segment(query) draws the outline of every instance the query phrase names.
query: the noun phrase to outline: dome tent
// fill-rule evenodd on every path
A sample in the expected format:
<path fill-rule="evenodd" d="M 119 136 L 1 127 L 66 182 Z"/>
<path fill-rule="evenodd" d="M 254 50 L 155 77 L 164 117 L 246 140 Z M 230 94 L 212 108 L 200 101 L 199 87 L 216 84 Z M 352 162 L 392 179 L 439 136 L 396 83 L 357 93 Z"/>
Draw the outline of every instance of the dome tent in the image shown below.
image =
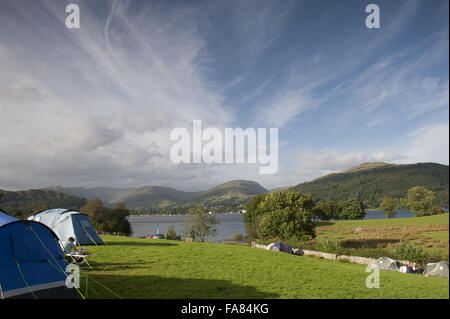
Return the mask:
<path fill-rule="evenodd" d="M 88 216 L 73 210 L 62 209 L 58 208 L 59 209 L 53 209 L 37 213 L 29 217 L 28 220 L 37 221 L 46 225 L 56 233 L 61 242 L 68 240 L 69 237 L 74 237 L 76 245 L 100 245 L 104 244 L 103 240 L 98 236 L 91 223 Z"/>
<path fill-rule="evenodd" d="M 67 276 L 66 271 L 66 264 L 62 250 L 58 242 L 58 239 L 54 232 L 46 226 L 40 223 L 32 221 L 20 220 L 8 215 L 4 212 L 0 210 L 0 298 L 50 298 L 54 299 L 77 298 L 75 289 L 70 289 L 65 286 Z"/>
<path fill-rule="evenodd" d="M 438 276 L 442 277 L 449 278 L 449 262 L 447 261 L 441 261 L 437 263 L 431 263 L 427 264 L 424 273 L 425 275 Z"/>
<path fill-rule="evenodd" d="M 277 243 L 272 243 L 267 246 L 267 249 L 270 250 L 284 252 L 291 254 L 293 254 L 293 250 L 292 249 L 289 245 L 282 242 L 275 242 Z"/>
<path fill-rule="evenodd" d="M 385 270 L 400 271 L 400 268 L 402 265 L 399 261 L 392 259 L 388 257 L 381 257 L 376 260 L 376 264 L 380 270 Z"/>

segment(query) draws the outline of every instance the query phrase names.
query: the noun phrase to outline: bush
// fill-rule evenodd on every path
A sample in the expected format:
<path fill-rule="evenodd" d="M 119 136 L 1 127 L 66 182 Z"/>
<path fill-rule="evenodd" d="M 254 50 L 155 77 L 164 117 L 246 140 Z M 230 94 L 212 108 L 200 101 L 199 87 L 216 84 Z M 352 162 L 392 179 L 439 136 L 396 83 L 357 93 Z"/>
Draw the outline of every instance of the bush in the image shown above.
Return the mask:
<path fill-rule="evenodd" d="M 406 260 L 419 263 L 420 264 L 425 264 L 425 263 L 427 259 L 427 255 L 426 253 L 421 247 L 415 246 L 409 243 L 402 243 L 400 244 L 395 246 L 393 250 L 393 257 L 400 260 Z"/>
<path fill-rule="evenodd" d="M 339 244 L 331 240 L 327 239 L 316 241 L 315 250 L 322 252 L 329 253 L 338 253 L 339 251 Z"/>
<path fill-rule="evenodd" d="M 244 237 L 241 233 L 236 233 L 232 239 L 231 237 L 231 240 L 236 241 L 243 241 Z"/>
<path fill-rule="evenodd" d="M 168 229 L 166 233 L 166 239 L 171 240 L 178 240 L 179 238 L 179 236 L 177 236 L 176 232 L 173 225 L 171 225 Z"/>

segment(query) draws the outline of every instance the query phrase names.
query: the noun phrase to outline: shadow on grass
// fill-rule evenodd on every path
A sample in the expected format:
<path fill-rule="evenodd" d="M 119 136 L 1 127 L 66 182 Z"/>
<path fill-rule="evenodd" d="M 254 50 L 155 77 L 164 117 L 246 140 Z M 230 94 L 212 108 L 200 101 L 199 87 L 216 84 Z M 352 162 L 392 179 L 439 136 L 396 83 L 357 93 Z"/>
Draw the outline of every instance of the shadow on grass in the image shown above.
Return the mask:
<path fill-rule="evenodd" d="M 327 221 L 315 221 L 315 225 L 318 227 L 323 226 L 330 226 L 335 225 L 335 222 Z"/>
<path fill-rule="evenodd" d="M 398 239 L 386 238 L 388 239 L 349 239 L 338 242 L 340 246 L 346 248 L 385 248 L 391 244 L 395 244 L 401 241 Z"/>
<path fill-rule="evenodd" d="M 148 242 L 142 241 L 116 241 L 109 243 L 108 242 L 108 246 L 143 246 L 164 247 L 173 246 L 177 246 L 179 245 L 167 242 L 161 242 L 163 241 L 149 239 L 149 241 Z"/>
<path fill-rule="evenodd" d="M 117 295 L 124 299 L 186 299 L 190 298 L 207 299 L 219 299 L 236 298 L 241 299 L 250 298 L 254 299 L 279 298 L 279 294 L 261 291 L 255 287 L 237 284 L 225 280 L 211 279 L 177 278 L 169 278 L 154 276 L 141 276 L 91 275 L 88 287 L 88 297 L 95 299 L 118 298 Z M 80 291 L 85 291 L 84 280 L 81 280 L 82 286 Z"/>
<path fill-rule="evenodd" d="M 145 262 L 115 263 L 98 263 L 92 262 L 91 264 L 95 270 L 106 272 L 109 271 L 119 271 L 137 269 L 142 269 L 150 267 L 148 265 L 154 263 L 151 261 L 147 261 L 149 262 Z"/>

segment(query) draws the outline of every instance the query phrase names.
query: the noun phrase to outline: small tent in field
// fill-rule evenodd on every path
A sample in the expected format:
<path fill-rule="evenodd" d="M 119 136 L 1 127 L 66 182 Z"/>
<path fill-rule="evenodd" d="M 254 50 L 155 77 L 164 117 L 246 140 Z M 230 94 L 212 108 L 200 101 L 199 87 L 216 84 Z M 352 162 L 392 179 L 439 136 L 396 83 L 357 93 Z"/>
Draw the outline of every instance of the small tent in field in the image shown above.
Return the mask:
<path fill-rule="evenodd" d="M 73 298 L 77 298 L 75 289 L 68 289 L 65 284 L 67 278 L 66 269 L 66 264 L 62 250 L 58 242 L 58 238 L 53 231 L 46 226 L 40 223 L 32 221 L 20 220 L 8 215 L 4 212 L 0 210 L 0 299 L 7 298 L 49 298 L 54 299 Z"/>
<path fill-rule="evenodd" d="M 441 261 L 437 263 L 431 263 L 427 264 L 427 265 L 424 272 L 425 275 L 438 276 L 449 278 L 449 262 L 447 261 Z"/>
<path fill-rule="evenodd" d="M 98 236 L 90 221 L 88 216 L 73 210 L 61 209 L 58 208 L 40 212 L 29 217 L 28 220 L 37 221 L 46 225 L 53 230 L 62 242 L 68 240 L 69 237 L 74 237 L 76 245 L 100 245 L 104 244 L 103 240 Z"/>
<path fill-rule="evenodd" d="M 277 243 L 272 243 L 267 246 L 267 249 L 270 250 L 284 252 L 291 254 L 293 254 L 293 250 L 292 249 L 289 245 L 282 242 L 275 242 Z"/>
<path fill-rule="evenodd" d="M 392 259 L 388 257 L 380 257 L 380 258 L 376 260 L 376 265 L 377 265 L 379 269 L 385 270 L 400 271 L 400 268 L 402 265 L 399 261 Z"/>

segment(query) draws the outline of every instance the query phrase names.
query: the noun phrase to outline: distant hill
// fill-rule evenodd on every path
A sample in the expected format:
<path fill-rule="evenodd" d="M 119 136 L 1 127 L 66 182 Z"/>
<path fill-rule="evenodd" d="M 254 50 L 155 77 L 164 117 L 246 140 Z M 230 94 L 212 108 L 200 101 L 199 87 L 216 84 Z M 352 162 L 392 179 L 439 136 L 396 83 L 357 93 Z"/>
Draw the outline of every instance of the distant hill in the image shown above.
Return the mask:
<path fill-rule="evenodd" d="M 142 210 L 159 210 L 179 205 L 181 203 L 201 193 L 199 192 L 184 192 L 169 187 L 153 186 L 126 188 L 115 188 L 101 187 L 91 188 L 69 187 L 53 186 L 48 188 L 46 188 L 66 194 L 82 197 L 87 199 L 100 198 L 105 205 L 106 206 L 113 206 L 118 203 L 124 203 L 128 208 Z"/>
<path fill-rule="evenodd" d="M 318 202 L 333 200 L 340 201 L 354 196 L 360 198 L 367 207 L 374 208 L 378 207 L 386 195 L 395 198 L 405 197 L 410 188 L 416 186 L 422 186 L 436 192 L 442 205 L 448 208 L 449 198 L 449 166 L 435 163 L 423 163 L 398 165 L 394 164 L 375 162 L 377 163 L 365 163 L 339 173 L 335 173 L 323 176 L 312 181 L 299 184 L 290 189 L 310 195 Z"/>
<path fill-rule="evenodd" d="M 0 190 L 0 208 L 12 215 L 19 218 L 23 218 L 37 212 L 53 208 L 64 208 L 78 210 L 86 204 L 86 199 L 49 190 L 45 190 L 33 189 L 35 190 L 17 191 L 8 191 Z"/>
<path fill-rule="evenodd" d="M 291 186 L 281 186 L 283 187 L 279 187 L 272 189 L 270 189 L 269 192 L 275 192 L 280 191 L 287 190 L 293 187 Z"/>
<path fill-rule="evenodd" d="M 269 191 L 256 182 L 240 180 L 235 180 L 233 181 L 227 182 L 212 188 L 193 198 L 191 201 L 202 204 L 208 207 L 221 206 L 233 206 L 245 204 L 247 202 L 256 195 L 268 193 Z"/>
<path fill-rule="evenodd" d="M 59 192 L 69 195 L 90 199 L 98 197 L 104 202 L 106 206 L 112 206 L 120 202 L 124 203 L 127 207 L 138 212 L 156 212 L 164 210 L 169 211 L 173 210 L 179 212 L 184 211 L 187 206 L 191 206 L 197 204 L 202 204 L 208 207 L 234 208 L 244 204 L 254 196 L 269 192 L 256 182 L 237 180 L 224 183 L 206 191 L 198 192 L 186 192 L 167 187 L 155 186 L 148 186 L 136 188 L 106 188 L 102 187 L 92 188 L 85 188 L 53 186 L 46 189 Z"/>
<path fill-rule="evenodd" d="M 197 204 L 205 205 L 209 209 L 220 212 L 235 211 L 241 208 L 256 195 L 268 193 L 269 191 L 254 181 L 233 180 L 200 192 L 185 192 L 170 187 L 154 186 L 123 188 L 98 187 L 92 188 L 52 186 L 44 189 L 12 192 L 0 190 L 0 207 L 8 211 L 20 215 L 28 215 L 36 211 L 59 207 L 78 209 L 84 205 L 87 199 L 100 198 L 106 206 L 112 207 L 121 201 L 136 214 L 168 212 L 177 213 L 186 213 L 188 208 Z M 433 163 L 423 163 L 403 165 L 376 162 L 363 164 L 338 173 L 329 174 L 308 182 L 300 184 L 289 189 L 311 195 L 315 201 L 320 202 L 332 200 L 340 201 L 353 197 L 359 197 L 368 208 L 377 208 L 385 196 L 398 198 L 406 196 L 408 190 L 415 186 L 423 186 L 437 193 L 443 206 L 448 207 L 449 197 L 449 166 Z M 275 190 L 287 189 L 283 187 Z"/>

